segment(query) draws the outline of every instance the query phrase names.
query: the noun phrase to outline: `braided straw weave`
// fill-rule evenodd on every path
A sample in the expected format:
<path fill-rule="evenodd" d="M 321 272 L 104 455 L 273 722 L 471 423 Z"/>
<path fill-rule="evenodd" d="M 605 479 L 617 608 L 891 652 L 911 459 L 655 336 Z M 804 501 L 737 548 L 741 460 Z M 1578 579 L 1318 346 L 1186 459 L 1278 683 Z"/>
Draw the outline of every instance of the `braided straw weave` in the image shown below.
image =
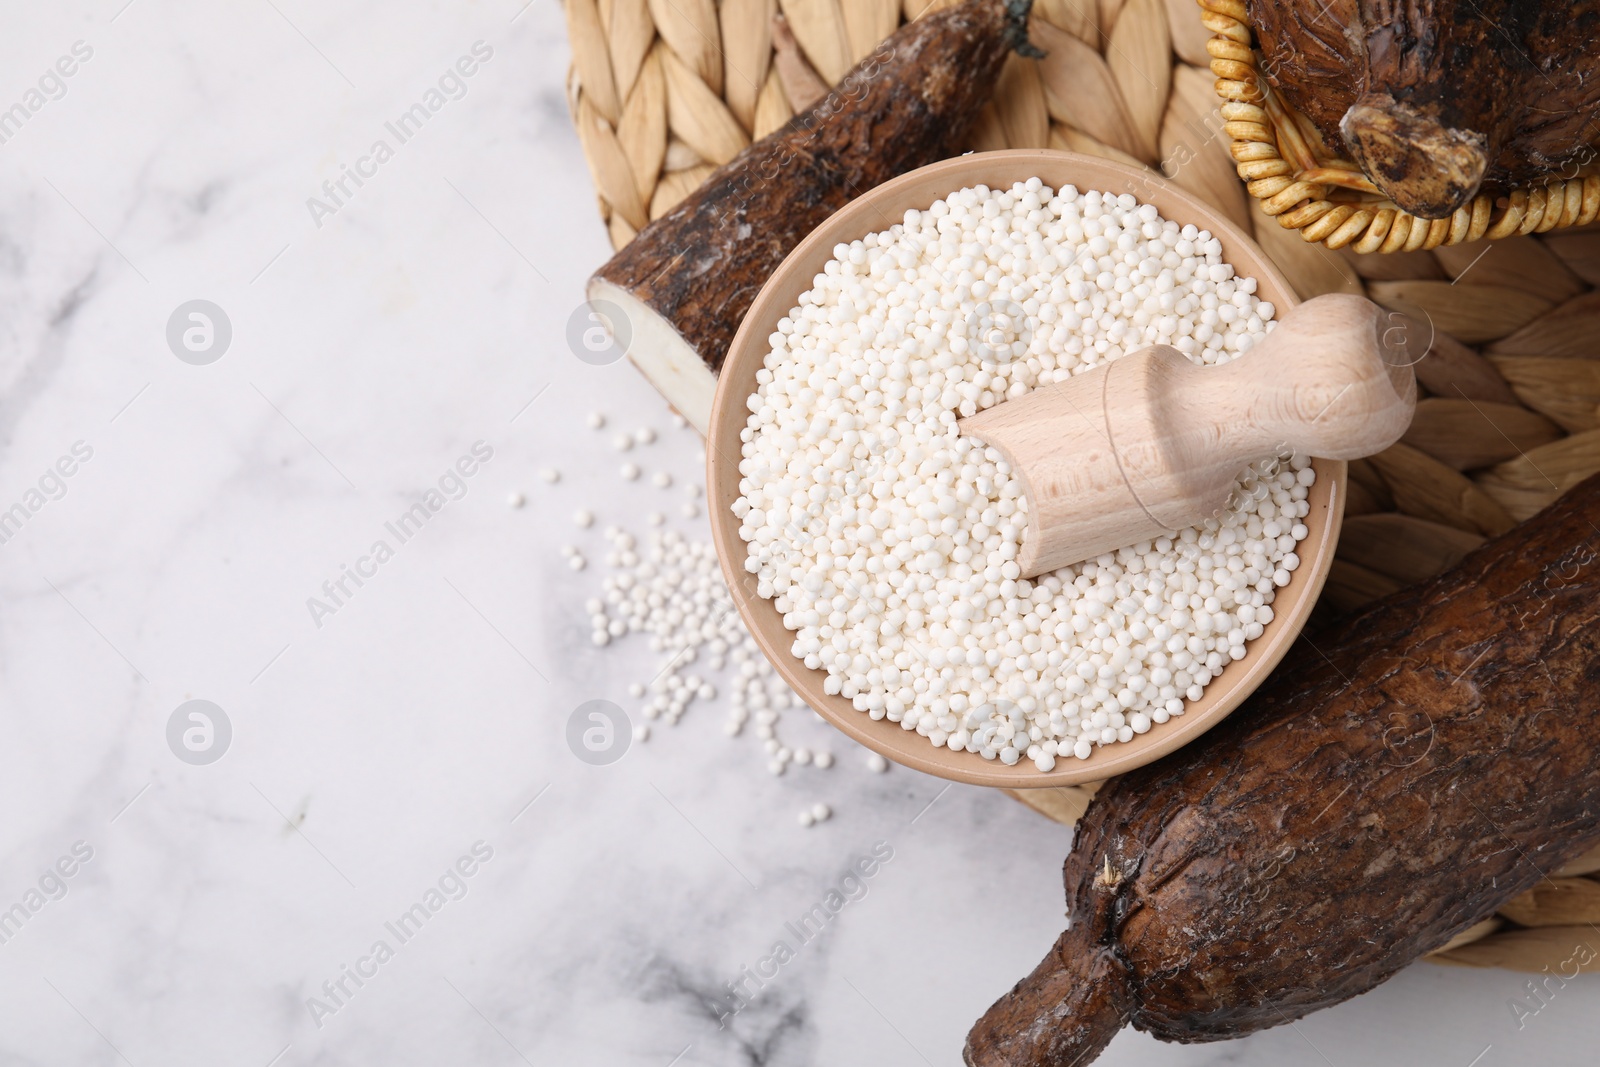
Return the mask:
<path fill-rule="evenodd" d="M 1310 241 L 1268 213 L 1276 204 L 1251 198 L 1234 173 L 1239 100 L 1218 105 L 1214 82 L 1217 41 L 1240 44 L 1236 32 L 1208 41 L 1225 0 L 1208 0 L 1203 23 L 1192 0 L 1036 0 L 1030 35 L 1049 55 L 1038 61 L 1013 56 L 974 137 L 973 148 L 1055 147 L 1149 166 L 1223 210 L 1265 248 L 1303 298 L 1330 291 L 1360 292 L 1429 326 L 1435 344 L 1416 369 L 1422 389 L 1414 424 L 1400 445 L 1352 466 L 1345 523 L 1323 604 L 1345 611 L 1439 573 L 1480 543 L 1532 515 L 1600 465 L 1600 227 L 1549 233 L 1548 195 L 1536 190 L 1519 203 L 1519 222 L 1496 243 L 1466 244 L 1431 227 L 1417 247 L 1382 255 Z M 624 244 L 750 142 L 781 126 L 901 23 L 948 0 L 566 0 L 574 61 L 568 96 L 613 243 Z M 1600 917 L 1599 849 L 1434 956 L 1442 962 L 1569 973 L 1575 948 Z M 1058 821 L 1074 823 L 1094 790 L 1069 788 L 1017 792 L 1017 798 Z M 1594 217 L 1586 180 L 1573 221 Z M 1353 212 L 1328 231 L 1331 239 L 1352 230 Z M 1461 239 L 1490 230 L 1469 220 Z M 1335 205 L 1305 226 L 1323 222 L 1344 208 Z"/>
<path fill-rule="evenodd" d="M 1440 246 L 1546 232 L 1556 228 L 1590 224 L 1600 215 L 1600 176 L 1580 176 L 1515 191 L 1501 197 L 1480 194 L 1446 219 L 1422 220 L 1399 209 L 1380 192 L 1355 164 L 1329 153 L 1314 127 L 1273 94 L 1260 72 L 1244 0 L 1199 0 L 1204 25 L 1217 35 L 1206 43 L 1218 95 L 1227 102 L 1220 108 L 1238 172 L 1268 214 L 1306 239 L 1336 249 L 1348 246 L 1361 253 L 1430 250 Z"/>

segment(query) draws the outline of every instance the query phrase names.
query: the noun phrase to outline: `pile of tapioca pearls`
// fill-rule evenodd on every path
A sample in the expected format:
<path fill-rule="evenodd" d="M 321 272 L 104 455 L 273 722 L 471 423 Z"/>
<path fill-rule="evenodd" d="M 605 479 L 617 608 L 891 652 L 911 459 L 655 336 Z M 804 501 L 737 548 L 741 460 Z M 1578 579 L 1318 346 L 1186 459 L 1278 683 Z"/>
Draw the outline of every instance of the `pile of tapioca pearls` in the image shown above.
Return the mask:
<path fill-rule="evenodd" d="M 633 740 L 648 743 L 655 723 L 674 727 L 694 704 L 724 700 L 728 709 L 723 732 L 735 739 L 750 729 L 761 744 L 768 772 L 779 777 L 794 768 L 832 769 L 835 753 L 825 746 L 786 742 L 778 733 L 785 714 L 812 714 L 763 657 L 733 606 L 711 543 L 666 527 L 663 511 L 648 511 L 649 532 L 640 538 L 617 524 L 596 531 L 597 517 L 593 509 L 581 508 L 571 515 L 583 538 L 604 537 L 603 553 L 593 545 L 565 544 L 561 552 L 576 570 L 584 570 L 592 553 L 607 567 L 597 594 L 585 602 L 593 644 L 603 647 L 638 633 L 663 660 L 649 682 L 631 682 L 626 689 L 640 718 L 633 722 Z M 613 446 L 642 460 L 658 435 L 646 426 L 613 435 Z M 813 826 L 833 818 L 833 806 L 819 799 L 801 807 L 796 816 L 801 826 Z M 687 481 L 681 513 L 688 520 L 699 516 L 700 485 Z M 879 774 L 888 771 L 888 762 L 875 752 L 864 754 L 866 768 Z M 673 486 L 671 473 L 658 468 L 648 481 L 661 490 Z M 624 481 L 640 481 L 641 463 L 626 463 L 620 472 Z M 608 421 L 603 413 L 593 412 L 586 421 L 591 430 L 604 431 Z M 560 471 L 544 467 L 539 477 L 550 486 L 561 483 Z M 510 493 L 507 504 L 516 509 L 528 503 L 524 493 Z M 673 413 L 672 424 L 682 430 L 688 424 Z"/>
<path fill-rule="evenodd" d="M 1232 360 L 1265 334 L 1275 309 L 1255 296 L 1255 280 L 1235 277 L 1211 234 L 1166 220 L 1131 196 L 1049 189 L 1036 179 L 1006 189 L 965 188 L 879 233 L 843 245 L 773 334 L 742 436 L 740 535 L 748 543 L 747 567 L 795 635 L 791 651 L 862 712 L 926 736 L 931 743 L 1014 764 L 1025 758 L 1047 772 L 1062 754 L 1087 759 L 1097 746 L 1126 742 L 1181 713 L 1272 619 L 1272 598 L 1296 570 L 1313 474 L 1306 457 L 1284 456 L 1242 471 L 1228 509 L 1217 520 L 1028 580 L 1017 564 L 1028 508 L 1018 479 L 997 452 L 957 433 L 957 419 L 1152 344 L 1169 344 L 1202 364 Z"/>

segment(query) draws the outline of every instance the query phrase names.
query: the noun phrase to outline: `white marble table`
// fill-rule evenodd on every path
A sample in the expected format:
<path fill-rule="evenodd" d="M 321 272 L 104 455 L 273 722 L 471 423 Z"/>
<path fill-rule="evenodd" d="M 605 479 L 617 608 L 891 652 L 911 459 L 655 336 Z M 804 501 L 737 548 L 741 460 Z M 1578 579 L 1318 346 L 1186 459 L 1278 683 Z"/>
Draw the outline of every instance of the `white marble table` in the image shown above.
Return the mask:
<path fill-rule="evenodd" d="M 695 479 L 696 444 L 626 365 L 586 366 L 564 342 L 584 277 L 608 252 L 563 99 L 565 32 L 553 0 L 321 5 L 304 0 L 74 0 L 12 10 L 1 42 L 0 133 L 0 510 L 15 509 L 0 548 L 1 904 L 0 925 L 0 1062 L 8 1064 L 589 1064 L 624 1065 L 955 1064 L 965 1027 L 1045 951 L 1063 917 L 1058 868 L 1070 836 L 997 793 L 952 787 L 901 769 L 875 776 L 842 738 L 837 767 L 769 777 L 751 739 L 725 739 L 720 710 L 703 706 L 608 767 L 585 766 L 564 742 L 567 714 L 655 671 L 642 639 L 594 648 L 581 607 L 601 578 L 569 570 L 557 547 L 600 540 L 567 520 L 579 505 L 638 530 L 661 489 L 620 482 L 609 438 L 583 426 L 589 410 L 664 433 L 643 462 Z M 1359 1001 L 1240 1043 L 1180 1048 L 1124 1034 L 1105 1064 L 1324 1063 L 1339 1067 L 1591 1062 L 1600 982 L 1575 982 L 1518 1032 L 1508 1005 L 1522 977 L 1419 966 Z M 721 1029 L 714 1001 L 878 841 L 894 851 L 853 901 Z M 221 707 L 232 731 L 220 760 L 182 761 L 167 740 L 173 711 L 196 698 Z M 212 301 L 232 325 L 226 352 L 197 334 L 187 362 L 168 347 L 168 318 L 190 300 Z M 478 443 L 493 456 L 404 540 L 387 529 Z M 826 825 L 802 830 L 794 813 L 819 798 L 838 810 Z M 421 102 L 423 108 L 403 139 L 388 126 Z M 439 907 L 396 928 L 414 903 Z"/>

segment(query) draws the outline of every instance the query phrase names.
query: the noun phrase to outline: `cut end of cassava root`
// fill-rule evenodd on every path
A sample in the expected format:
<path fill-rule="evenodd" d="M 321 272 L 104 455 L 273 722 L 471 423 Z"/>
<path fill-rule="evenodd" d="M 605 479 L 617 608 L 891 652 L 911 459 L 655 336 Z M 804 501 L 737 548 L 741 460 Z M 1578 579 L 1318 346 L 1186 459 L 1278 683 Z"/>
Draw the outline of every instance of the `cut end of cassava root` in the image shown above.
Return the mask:
<path fill-rule="evenodd" d="M 1367 94 L 1359 98 L 1344 115 L 1339 127 L 1353 156 L 1373 182 L 1401 208 L 1423 219 L 1446 218 L 1476 195 L 1489 163 L 1486 151 L 1487 137 L 1473 130 L 1453 128 L 1387 94 Z"/>
<path fill-rule="evenodd" d="M 703 436 L 708 430 L 716 377 L 706 362 L 669 321 L 624 289 L 599 276 L 590 279 L 586 294 L 592 305 L 613 304 L 625 316 L 629 335 L 627 353 L 629 360 L 679 413 Z"/>

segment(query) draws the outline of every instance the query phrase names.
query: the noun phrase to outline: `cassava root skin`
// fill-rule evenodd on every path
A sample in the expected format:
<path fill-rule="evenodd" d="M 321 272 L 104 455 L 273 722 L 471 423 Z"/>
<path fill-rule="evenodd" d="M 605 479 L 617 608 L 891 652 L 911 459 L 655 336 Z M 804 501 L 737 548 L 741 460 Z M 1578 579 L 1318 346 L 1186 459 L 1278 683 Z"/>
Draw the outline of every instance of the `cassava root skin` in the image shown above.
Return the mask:
<path fill-rule="evenodd" d="M 1470 554 L 1456 566 L 1296 645 L 1265 685 L 1224 724 L 1170 757 L 1107 783 L 1081 819 L 1064 871 L 1071 925 L 1037 969 L 995 1004 L 971 1030 L 964 1055 L 969 1067 L 1080 1067 L 1094 1059 L 1126 1021 L 1167 1041 L 1226 1039 L 1284 1023 L 1368 991 L 1600 842 L 1600 476 L 1595 475 L 1535 517 Z"/>
<path fill-rule="evenodd" d="M 857 196 L 894 177 L 964 151 L 973 120 L 990 97 L 1007 54 L 1014 49 L 1032 55 L 1024 27 L 1032 0 L 972 0 L 917 19 L 887 39 L 817 104 L 710 175 L 697 191 L 641 232 L 594 275 L 588 288 L 591 301 L 609 301 L 621 307 L 635 339 L 629 355 L 658 388 L 703 430 L 715 378 L 738 327 L 762 285 L 790 251 L 821 222 Z"/>
<path fill-rule="evenodd" d="M 1600 0 L 1298 0 L 1246 0 L 1269 80 L 1291 105 L 1313 122 L 1332 151 L 1343 145 L 1368 176 L 1397 206 L 1422 218 L 1444 218 L 1482 190 L 1492 192 L 1574 176 L 1577 167 L 1594 160 L 1600 126 Z"/>

